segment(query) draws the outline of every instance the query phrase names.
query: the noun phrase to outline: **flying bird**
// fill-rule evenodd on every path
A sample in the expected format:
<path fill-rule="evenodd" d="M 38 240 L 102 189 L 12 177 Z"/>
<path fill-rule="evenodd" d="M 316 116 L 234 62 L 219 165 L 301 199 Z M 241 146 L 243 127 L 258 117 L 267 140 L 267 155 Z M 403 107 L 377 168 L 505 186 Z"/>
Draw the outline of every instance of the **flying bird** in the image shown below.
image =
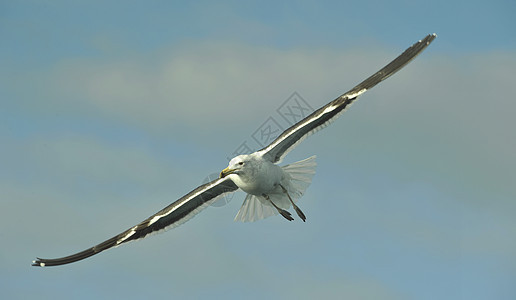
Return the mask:
<path fill-rule="evenodd" d="M 55 259 L 48 259 L 38 258 L 32 262 L 32 266 L 54 266 L 72 263 L 125 243 L 143 238 L 152 233 L 177 226 L 187 221 L 218 198 L 239 189 L 243 190 L 247 195 L 235 219 L 242 222 L 255 221 L 270 216 L 280 214 L 289 221 L 293 220 L 292 214 L 288 210 L 291 206 L 302 221 L 306 221 L 306 216 L 296 204 L 309 185 L 314 174 L 316 165 L 314 156 L 298 162 L 284 166 L 278 165 L 286 155 L 290 151 L 308 136 L 325 127 L 339 116 L 351 104 L 362 94 L 395 73 L 407 64 L 420 53 L 436 38 L 436 34 L 429 34 L 423 39 L 415 43 L 383 68 L 348 91 L 312 113 L 286 130 L 267 146 L 251 154 L 237 156 L 230 160 L 228 167 L 221 171 L 219 178 L 200 186 L 142 222 L 115 236 L 93 247 L 69 256 Z"/>

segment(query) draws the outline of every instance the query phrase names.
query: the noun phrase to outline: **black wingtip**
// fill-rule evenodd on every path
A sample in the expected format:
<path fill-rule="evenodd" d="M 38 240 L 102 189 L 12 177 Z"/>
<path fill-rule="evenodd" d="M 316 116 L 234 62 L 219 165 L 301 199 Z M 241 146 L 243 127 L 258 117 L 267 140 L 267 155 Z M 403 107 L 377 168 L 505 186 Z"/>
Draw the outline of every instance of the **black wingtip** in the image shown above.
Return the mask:
<path fill-rule="evenodd" d="M 40 267 L 44 267 L 47 265 L 42 261 L 44 260 L 40 258 L 36 258 L 38 259 L 32 261 L 32 266 Z"/>
<path fill-rule="evenodd" d="M 428 43 L 432 42 L 437 36 L 437 34 L 435 33 L 431 33 L 433 34 L 429 34 L 428 37 L 429 40 Z"/>
<path fill-rule="evenodd" d="M 437 36 L 437 34 L 435 33 L 431 33 L 433 34 L 428 34 L 424 39 L 419 41 L 418 43 L 420 43 L 425 42 L 425 46 L 428 46 Z"/>

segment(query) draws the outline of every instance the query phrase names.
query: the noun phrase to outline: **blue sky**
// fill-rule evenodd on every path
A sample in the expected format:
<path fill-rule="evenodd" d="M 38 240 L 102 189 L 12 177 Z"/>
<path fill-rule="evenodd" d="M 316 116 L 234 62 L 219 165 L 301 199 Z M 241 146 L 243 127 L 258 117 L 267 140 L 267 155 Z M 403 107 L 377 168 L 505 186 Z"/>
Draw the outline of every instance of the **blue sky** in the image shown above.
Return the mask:
<path fill-rule="evenodd" d="M 0 294 L 5 299 L 118 298 L 240 298 L 461 299 L 514 299 L 516 295 L 516 190 L 514 183 L 516 156 L 514 71 L 516 67 L 515 1 L 322 1 L 246 2 L 235 1 L 175 3 L 171 1 L 142 2 L 130 1 L 4 1 L 0 5 L 0 195 L 2 231 Z M 270 117 L 282 122 L 276 110 L 295 92 L 315 109 L 328 102 L 383 66 L 415 41 L 434 31 L 439 36 L 431 46 L 405 69 L 367 93 L 333 124 L 305 141 L 287 156 L 285 164 L 317 154 L 318 170 L 300 205 L 307 216 L 307 223 L 274 217 L 248 224 L 232 222 L 245 196 L 239 191 L 226 206 L 210 207 L 179 228 L 108 251 L 69 266 L 39 269 L 29 266 L 34 257 L 59 257 L 85 249 L 136 224 L 199 185 L 209 175 L 220 171 L 236 148 L 244 142 L 256 148 L 251 135 Z"/>

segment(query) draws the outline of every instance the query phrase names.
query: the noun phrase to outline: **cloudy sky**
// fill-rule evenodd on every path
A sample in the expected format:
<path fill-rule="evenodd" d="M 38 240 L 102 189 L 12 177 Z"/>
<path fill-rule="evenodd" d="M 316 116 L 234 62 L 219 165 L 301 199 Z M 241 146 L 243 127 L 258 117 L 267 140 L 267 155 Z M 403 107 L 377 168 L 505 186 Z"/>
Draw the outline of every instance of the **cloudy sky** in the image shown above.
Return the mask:
<path fill-rule="evenodd" d="M 4 299 L 180 298 L 240 298 L 457 299 L 515 299 L 516 257 L 516 137 L 514 73 L 516 69 L 516 3 L 512 1 L 264 1 L 248 2 L 232 1 L 175 3 L 169 1 L 1 1 L 0 9 L 0 225 L 0 297 Z M 252 149 L 260 148 L 255 133 L 270 119 L 283 128 L 289 125 L 279 109 L 291 99 L 315 108 L 324 105 L 389 62 L 415 41 L 434 31 L 439 35 L 432 45 L 405 69 L 362 96 L 339 120 L 305 141 L 285 158 L 287 164 L 317 154 L 317 175 L 300 203 L 308 222 L 286 221 L 279 216 L 253 223 L 232 222 L 245 196 L 240 191 L 225 205 L 210 207 L 179 228 L 113 249 L 77 263 L 56 268 L 33 268 L 30 263 L 36 256 L 52 258 L 75 253 L 122 232 L 182 196 L 225 167 L 230 156 L 244 145 Z"/>

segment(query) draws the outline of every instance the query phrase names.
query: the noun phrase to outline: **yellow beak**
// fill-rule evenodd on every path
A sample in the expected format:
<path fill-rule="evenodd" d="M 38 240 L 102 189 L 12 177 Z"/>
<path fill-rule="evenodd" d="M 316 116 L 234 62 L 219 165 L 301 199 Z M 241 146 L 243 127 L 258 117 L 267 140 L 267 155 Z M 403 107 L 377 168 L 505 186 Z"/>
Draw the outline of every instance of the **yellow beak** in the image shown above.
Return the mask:
<path fill-rule="evenodd" d="M 223 178 L 228 175 L 233 173 L 235 170 L 236 169 L 231 169 L 228 167 L 226 168 L 220 172 L 220 174 L 219 178 Z"/>

